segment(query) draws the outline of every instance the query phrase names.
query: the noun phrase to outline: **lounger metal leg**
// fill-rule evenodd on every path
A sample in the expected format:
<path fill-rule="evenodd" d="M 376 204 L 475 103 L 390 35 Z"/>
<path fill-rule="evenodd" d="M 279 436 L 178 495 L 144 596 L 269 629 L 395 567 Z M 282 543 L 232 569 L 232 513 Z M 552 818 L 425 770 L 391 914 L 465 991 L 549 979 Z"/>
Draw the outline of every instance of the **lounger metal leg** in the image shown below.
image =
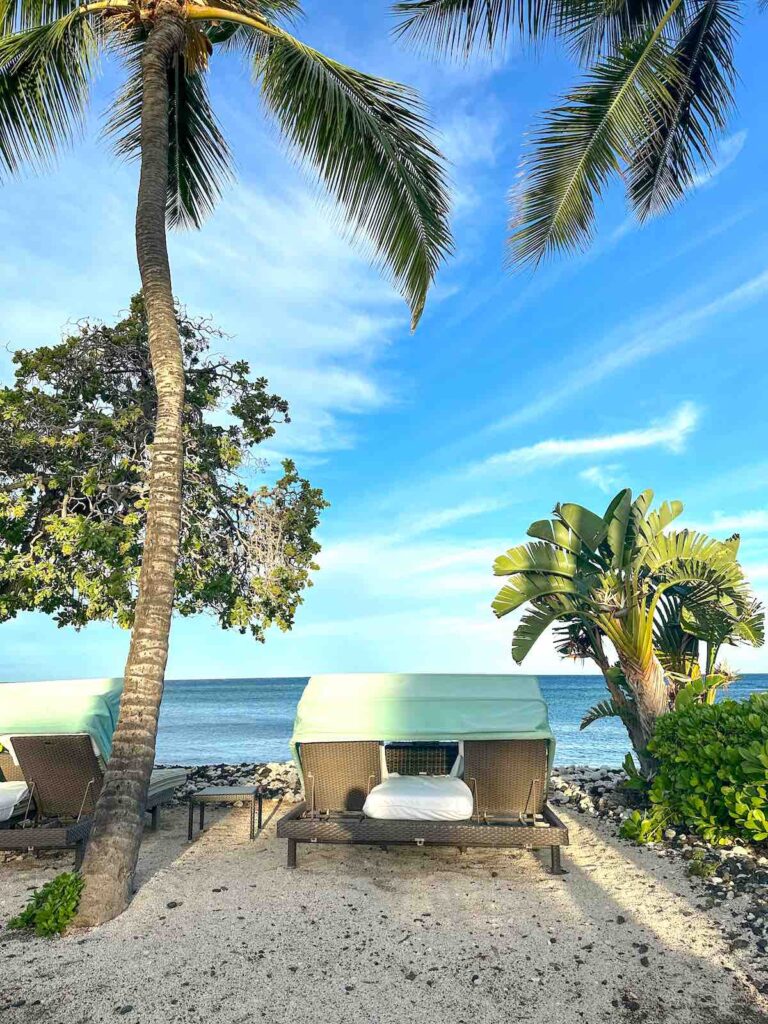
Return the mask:
<path fill-rule="evenodd" d="M 193 837 L 193 827 L 194 805 L 191 799 L 189 801 L 188 824 L 188 841 L 191 842 Z"/>
<path fill-rule="evenodd" d="M 263 793 L 261 788 L 259 788 L 257 796 L 258 804 L 258 812 L 257 825 L 259 833 L 262 829 L 263 825 Z"/>
<path fill-rule="evenodd" d="M 255 796 L 251 799 L 250 816 L 250 841 L 254 840 L 255 836 L 255 824 L 256 804 L 256 800 Z"/>
<path fill-rule="evenodd" d="M 551 866 L 550 870 L 552 875 L 562 875 L 566 873 L 562 867 L 560 846 L 554 845 L 550 847 L 551 859 Z"/>
<path fill-rule="evenodd" d="M 288 839 L 287 856 L 287 868 L 294 869 L 297 865 L 297 844 L 296 840 Z"/>
<path fill-rule="evenodd" d="M 201 802 L 199 806 L 199 829 L 201 832 L 204 830 L 205 804 Z"/>
<path fill-rule="evenodd" d="M 150 811 L 151 823 L 150 827 L 152 832 L 157 831 L 158 826 L 159 806 L 157 805 L 152 807 Z"/>

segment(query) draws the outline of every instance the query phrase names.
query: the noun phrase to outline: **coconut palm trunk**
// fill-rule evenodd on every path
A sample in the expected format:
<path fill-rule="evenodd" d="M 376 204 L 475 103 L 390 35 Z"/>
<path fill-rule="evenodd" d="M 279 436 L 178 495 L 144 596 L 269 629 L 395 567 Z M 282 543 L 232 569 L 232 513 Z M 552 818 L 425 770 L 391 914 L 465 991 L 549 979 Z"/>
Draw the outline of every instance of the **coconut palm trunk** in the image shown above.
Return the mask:
<path fill-rule="evenodd" d="M 77 923 L 83 927 L 102 923 L 120 914 L 130 901 L 142 830 L 149 781 L 154 762 L 157 726 L 167 660 L 174 594 L 174 577 L 179 547 L 183 461 L 182 416 L 184 397 L 184 375 L 180 339 L 176 323 L 166 239 L 166 207 L 168 176 L 168 69 L 183 45 L 184 29 L 176 4 L 166 2 L 158 6 L 156 23 L 148 38 L 142 58 L 141 169 L 136 220 L 136 246 L 148 319 L 149 342 L 157 395 L 157 415 L 150 467 L 147 524 L 132 640 L 124 675 L 122 700 L 110 758 L 83 867 L 85 885 Z"/>

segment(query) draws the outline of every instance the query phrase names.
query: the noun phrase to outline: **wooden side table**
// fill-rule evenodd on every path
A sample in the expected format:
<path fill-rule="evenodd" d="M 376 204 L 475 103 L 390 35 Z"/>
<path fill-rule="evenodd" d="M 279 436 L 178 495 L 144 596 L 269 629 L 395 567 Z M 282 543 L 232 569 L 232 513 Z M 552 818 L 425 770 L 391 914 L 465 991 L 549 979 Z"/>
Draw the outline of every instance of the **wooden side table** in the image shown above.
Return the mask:
<path fill-rule="evenodd" d="M 188 833 L 188 841 L 192 842 L 193 834 L 194 805 L 199 805 L 199 831 L 203 831 L 204 827 L 205 805 L 209 803 L 232 803 L 249 801 L 251 805 L 250 822 L 250 839 L 254 840 L 256 831 L 255 824 L 257 818 L 257 827 L 260 832 L 262 825 L 262 788 L 257 786 L 211 786 L 190 795 L 189 802 Z"/>

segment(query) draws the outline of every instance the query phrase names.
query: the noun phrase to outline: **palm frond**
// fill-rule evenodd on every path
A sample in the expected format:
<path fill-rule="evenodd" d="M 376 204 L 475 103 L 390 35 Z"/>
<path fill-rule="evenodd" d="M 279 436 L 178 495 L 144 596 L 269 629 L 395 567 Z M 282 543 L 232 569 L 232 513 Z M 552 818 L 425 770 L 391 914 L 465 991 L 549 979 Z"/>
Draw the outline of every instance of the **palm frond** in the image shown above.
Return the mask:
<path fill-rule="evenodd" d="M 580 722 L 579 729 L 583 730 L 593 723 L 602 719 L 613 718 L 617 717 L 623 720 L 623 709 L 611 699 L 607 699 L 597 703 L 585 713 Z"/>
<path fill-rule="evenodd" d="M 282 32 L 275 34 L 267 56 L 256 60 L 255 73 L 261 78 L 265 102 L 296 154 L 308 161 L 343 208 L 353 227 L 353 233 L 366 239 L 373 248 L 378 265 L 388 270 L 411 307 L 413 327 L 421 316 L 428 288 L 442 260 L 452 251 L 445 177 L 441 156 L 428 137 L 428 124 L 415 94 L 400 84 L 372 77 L 338 63 Z"/>
<path fill-rule="evenodd" d="M 562 104 L 546 113 L 534 133 L 524 164 L 524 181 L 513 199 L 514 211 L 509 242 L 510 263 L 537 265 L 543 257 L 566 249 L 585 248 L 593 236 L 594 198 L 601 195 L 611 177 L 618 175 L 640 142 L 659 120 L 658 109 L 671 101 L 666 86 L 674 74 L 660 29 L 651 36 L 599 62 L 592 68 L 587 81 L 568 94 Z M 669 11 L 681 0 L 672 0 Z"/>
<path fill-rule="evenodd" d="M 168 224 L 173 227 L 199 227 L 215 206 L 223 188 L 232 179 L 232 157 L 209 101 L 206 82 L 205 37 L 194 25 L 187 25 L 188 43 L 186 50 L 169 69 L 169 170 L 166 212 Z M 141 56 L 142 40 L 139 32 L 125 49 L 128 77 L 104 131 L 114 137 L 117 154 L 129 159 L 136 159 L 140 156 L 141 78 Z M 189 71 L 190 60 L 195 70 Z"/>
<path fill-rule="evenodd" d="M 562 2 L 558 6 L 557 31 L 568 39 L 572 51 L 577 59 L 584 64 L 590 64 L 601 57 L 617 52 L 629 42 L 641 40 L 647 36 L 650 27 L 658 24 L 664 17 L 669 5 L 669 0 L 576 0 L 576 2 Z M 677 38 L 685 29 L 693 5 L 692 0 L 683 0 L 667 24 L 666 35 L 668 39 Z"/>
<path fill-rule="evenodd" d="M 551 608 L 544 606 L 532 606 L 522 617 L 513 634 L 511 651 L 513 659 L 517 664 L 521 664 L 537 641 L 551 624 L 560 616 L 560 609 L 555 607 Z"/>
<path fill-rule="evenodd" d="M 698 10 L 670 55 L 677 67 L 676 80 L 669 85 L 673 101 L 668 107 L 659 108 L 656 129 L 644 138 L 631 157 L 628 190 L 633 207 L 640 221 L 670 208 L 686 194 L 704 168 L 711 167 L 714 162 L 713 144 L 726 126 L 734 105 L 733 93 L 736 76 L 733 59 L 738 7 L 734 0 L 708 0 Z"/>
<path fill-rule="evenodd" d="M 96 38 L 87 17 L 75 11 L 53 22 L 0 38 L 0 172 L 16 173 L 24 163 L 45 166 L 82 124 L 88 99 L 90 77 L 97 49 Z"/>
<path fill-rule="evenodd" d="M 0 0 L 0 36 L 10 35 L 48 24 L 74 11 L 79 5 L 78 0 Z"/>
<path fill-rule="evenodd" d="M 553 0 L 401 0 L 393 5 L 393 12 L 400 20 L 395 30 L 396 36 L 412 42 L 418 47 L 453 56 L 467 57 L 478 50 L 492 52 L 504 45 L 512 28 L 527 36 L 535 38 L 545 33 L 550 23 L 554 5 Z"/>

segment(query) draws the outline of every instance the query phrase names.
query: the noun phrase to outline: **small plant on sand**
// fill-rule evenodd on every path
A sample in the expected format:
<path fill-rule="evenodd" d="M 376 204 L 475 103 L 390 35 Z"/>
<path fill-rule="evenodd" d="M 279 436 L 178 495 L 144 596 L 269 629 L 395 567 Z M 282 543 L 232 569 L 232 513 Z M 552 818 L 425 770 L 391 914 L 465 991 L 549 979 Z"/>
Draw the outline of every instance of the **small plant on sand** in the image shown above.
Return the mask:
<path fill-rule="evenodd" d="M 623 821 L 619 831 L 621 836 L 639 845 L 643 845 L 660 841 L 663 833 L 664 820 L 658 812 L 644 813 L 636 809 Z"/>
<path fill-rule="evenodd" d="M 52 937 L 61 933 L 74 918 L 77 911 L 84 882 L 81 876 L 74 872 L 63 872 L 34 892 L 24 910 L 8 922 L 8 928 L 17 930 L 26 929 L 34 930 L 35 934 L 42 937 Z"/>
<path fill-rule="evenodd" d="M 718 864 L 714 861 L 706 860 L 704 850 L 695 850 L 690 860 L 686 869 L 687 877 L 708 878 L 712 876 L 716 873 Z"/>

